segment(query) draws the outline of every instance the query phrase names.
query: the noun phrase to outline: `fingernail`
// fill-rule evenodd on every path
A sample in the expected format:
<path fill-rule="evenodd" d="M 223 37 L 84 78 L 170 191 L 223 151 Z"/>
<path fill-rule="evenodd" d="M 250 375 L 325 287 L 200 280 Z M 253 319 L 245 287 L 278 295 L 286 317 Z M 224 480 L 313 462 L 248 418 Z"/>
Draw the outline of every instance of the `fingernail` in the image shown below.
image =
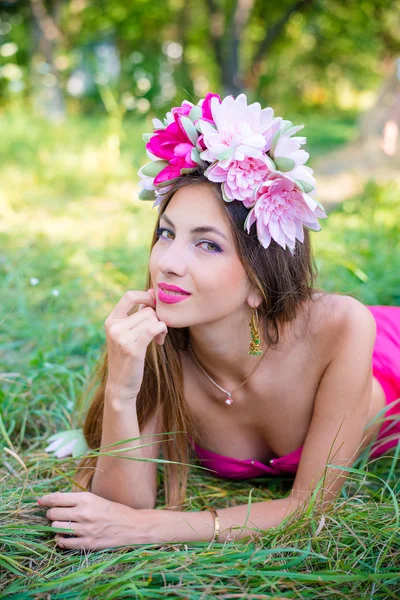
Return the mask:
<path fill-rule="evenodd" d="M 38 500 L 38 504 L 40 505 L 40 500 Z"/>

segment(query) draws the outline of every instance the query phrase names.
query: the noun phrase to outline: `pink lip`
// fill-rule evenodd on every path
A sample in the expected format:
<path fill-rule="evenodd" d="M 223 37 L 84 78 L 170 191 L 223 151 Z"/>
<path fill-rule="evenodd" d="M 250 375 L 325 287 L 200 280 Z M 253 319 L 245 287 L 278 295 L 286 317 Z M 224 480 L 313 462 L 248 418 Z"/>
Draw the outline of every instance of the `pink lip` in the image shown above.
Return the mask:
<path fill-rule="evenodd" d="M 166 291 L 173 291 L 182 293 L 186 294 L 190 294 L 189 292 L 177 286 L 172 284 L 168 284 L 163 282 L 158 283 L 158 287 Z"/>
<path fill-rule="evenodd" d="M 158 297 L 160 301 L 170 304 L 172 304 L 180 302 L 190 297 L 190 294 L 174 295 L 176 294 L 169 294 L 161 289 L 159 289 L 158 292 Z"/>

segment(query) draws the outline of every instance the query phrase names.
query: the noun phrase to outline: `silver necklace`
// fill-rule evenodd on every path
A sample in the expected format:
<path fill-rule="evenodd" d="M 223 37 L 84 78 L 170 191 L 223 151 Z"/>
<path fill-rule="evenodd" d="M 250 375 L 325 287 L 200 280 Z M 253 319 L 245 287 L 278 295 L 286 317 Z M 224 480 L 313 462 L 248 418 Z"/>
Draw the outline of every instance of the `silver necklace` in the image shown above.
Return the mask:
<path fill-rule="evenodd" d="M 236 388 L 230 392 L 226 390 L 220 386 L 211 378 L 200 364 L 193 352 L 192 348 L 190 342 L 188 347 L 196 363 L 206 376 L 211 382 L 228 396 L 225 400 L 226 405 L 231 405 L 233 401 L 231 395 L 236 391 L 245 384 L 250 377 L 255 371 L 263 359 L 261 358 L 258 362 L 245 381 Z"/>

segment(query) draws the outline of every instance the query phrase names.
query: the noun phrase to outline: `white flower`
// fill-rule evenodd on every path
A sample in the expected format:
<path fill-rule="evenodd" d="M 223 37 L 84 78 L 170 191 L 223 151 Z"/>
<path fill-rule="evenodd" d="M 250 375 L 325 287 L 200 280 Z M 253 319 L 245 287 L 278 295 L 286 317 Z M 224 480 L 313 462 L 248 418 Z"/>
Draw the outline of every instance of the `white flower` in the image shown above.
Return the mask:
<path fill-rule="evenodd" d="M 52 291 L 52 295 L 57 297 L 57 296 L 61 295 L 60 294 L 59 290 L 55 289 L 53 290 Z"/>
<path fill-rule="evenodd" d="M 270 106 L 262 110 L 258 101 L 248 106 L 246 94 L 241 94 L 235 99 L 231 96 L 227 96 L 220 103 L 216 97 L 211 98 L 211 110 L 215 126 L 200 118 L 197 123 L 204 137 L 204 143 L 207 148 L 200 155 L 201 159 L 212 163 L 217 160 L 220 167 L 226 169 L 233 160 L 242 161 L 247 157 L 262 159 L 264 154 L 269 148 L 274 135 L 279 129 L 281 118 L 274 118 L 274 111 Z"/>
<path fill-rule="evenodd" d="M 84 437 L 82 429 L 74 429 L 59 432 L 49 437 L 47 441 L 51 443 L 45 448 L 45 452 L 54 452 L 54 455 L 58 458 L 62 458 L 71 454 L 73 457 L 86 452 L 89 448 Z"/>
<path fill-rule="evenodd" d="M 30 278 L 30 284 L 34 286 L 38 284 L 40 280 L 38 279 L 39 278 L 34 277 Z"/>

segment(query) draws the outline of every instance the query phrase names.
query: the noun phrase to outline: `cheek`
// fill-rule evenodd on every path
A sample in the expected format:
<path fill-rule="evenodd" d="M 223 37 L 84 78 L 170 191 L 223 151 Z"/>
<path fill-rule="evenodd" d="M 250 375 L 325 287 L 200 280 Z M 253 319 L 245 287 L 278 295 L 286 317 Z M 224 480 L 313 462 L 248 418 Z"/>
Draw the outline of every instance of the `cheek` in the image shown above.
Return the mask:
<path fill-rule="evenodd" d="M 156 247 L 153 247 L 153 248 L 150 255 L 149 262 L 149 270 L 152 277 L 153 279 L 153 276 L 156 276 L 158 267 L 159 252 Z"/>
<path fill-rule="evenodd" d="M 188 256 L 186 264 L 187 272 L 192 277 L 197 297 L 205 295 L 209 298 L 214 296 L 216 301 L 221 298 L 230 298 L 235 305 L 236 299 L 242 297 L 247 285 L 247 276 L 242 264 L 237 260 L 230 259 L 222 260 L 210 260 L 200 260 L 195 256 Z M 159 277 L 159 262 L 163 255 L 163 249 L 155 245 L 152 250 L 149 261 L 149 269 L 151 278 L 153 282 Z"/>
<path fill-rule="evenodd" d="M 219 271 L 217 276 L 217 280 L 220 286 L 226 286 L 233 289 L 240 288 L 246 282 L 247 278 L 246 273 L 241 263 L 233 260 L 231 261 L 227 261 L 223 267 Z"/>
<path fill-rule="evenodd" d="M 214 268 L 208 267 L 202 271 L 201 278 L 197 278 L 196 284 L 200 293 L 203 289 L 207 294 L 214 296 L 217 301 L 220 298 L 227 302 L 235 304 L 237 300 L 242 298 L 246 290 L 247 282 L 247 277 L 242 265 L 234 262 L 227 261 Z"/>

